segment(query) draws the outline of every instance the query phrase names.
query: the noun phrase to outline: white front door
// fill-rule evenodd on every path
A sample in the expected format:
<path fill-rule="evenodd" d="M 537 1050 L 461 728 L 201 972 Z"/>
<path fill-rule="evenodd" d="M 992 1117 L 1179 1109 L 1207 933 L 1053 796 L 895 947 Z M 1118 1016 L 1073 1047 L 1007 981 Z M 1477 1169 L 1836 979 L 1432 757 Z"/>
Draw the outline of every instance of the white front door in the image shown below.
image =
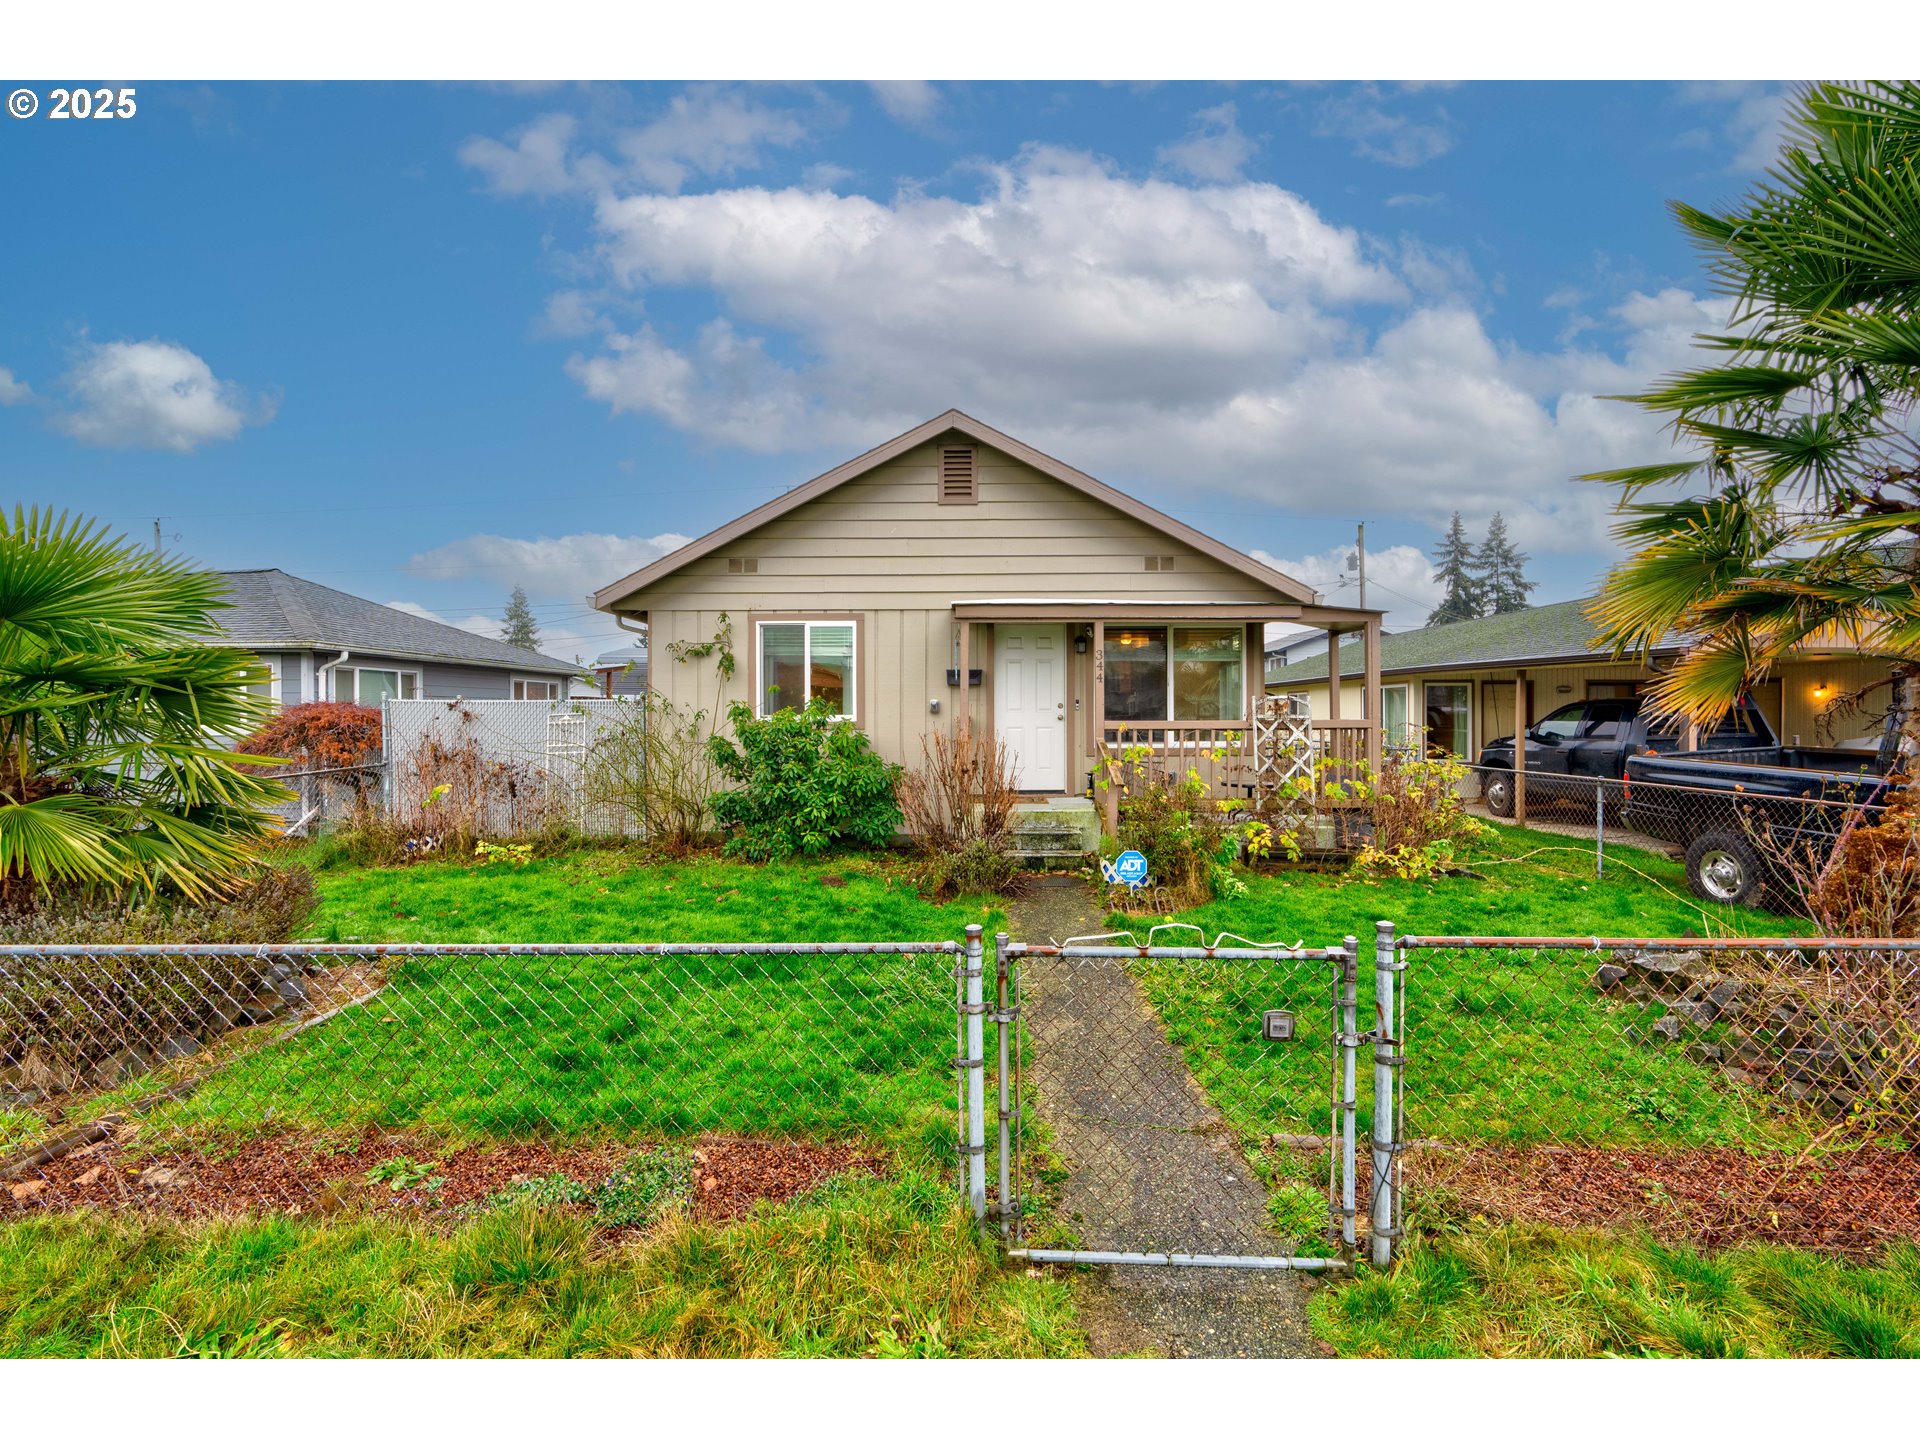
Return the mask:
<path fill-rule="evenodd" d="M 995 727 L 997 737 L 1006 744 L 1020 790 L 1061 793 L 1066 781 L 1064 689 L 1065 683 L 1064 631 L 1060 625 L 1000 625 L 995 628 Z"/>

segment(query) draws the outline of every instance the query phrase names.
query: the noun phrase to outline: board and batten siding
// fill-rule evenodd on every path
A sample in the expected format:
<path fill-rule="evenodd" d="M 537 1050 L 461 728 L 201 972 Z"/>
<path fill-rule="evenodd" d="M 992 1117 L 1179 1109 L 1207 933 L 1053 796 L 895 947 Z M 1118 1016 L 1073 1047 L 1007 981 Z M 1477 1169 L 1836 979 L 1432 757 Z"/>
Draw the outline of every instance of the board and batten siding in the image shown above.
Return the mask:
<path fill-rule="evenodd" d="M 680 707 L 708 708 L 749 699 L 755 615 L 856 615 L 859 620 L 857 676 L 859 722 L 883 756 L 909 765 L 920 762 L 922 737 L 934 726 L 950 727 L 954 705 L 966 694 L 976 727 L 991 723 L 992 625 L 975 624 L 968 663 L 985 674 L 979 689 L 948 688 L 944 672 L 956 664 L 955 602 L 1018 598 L 1266 605 L 1291 601 L 1258 581 L 990 447 L 977 446 L 978 503 L 939 504 L 936 441 L 847 482 L 621 601 L 619 609 L 648 612 L 651 689 Z M 724 611 L 732 621 L 738 669 L 730 685 L 718 687 L 712 659 L 676 662 L 669 647 L 712 640 Z M 1090 663 L 1075 656 L 1068 684 L 1073 790 L 1089 760 L 1084 739 Z M 1171 570 L 1146 570 L 1148 555 L 1175 557 Z M 733 573 L 728 560 L 752 560 L 757 573 Z M 1259 664 L 1257 646 L 1246 663 Z"/>

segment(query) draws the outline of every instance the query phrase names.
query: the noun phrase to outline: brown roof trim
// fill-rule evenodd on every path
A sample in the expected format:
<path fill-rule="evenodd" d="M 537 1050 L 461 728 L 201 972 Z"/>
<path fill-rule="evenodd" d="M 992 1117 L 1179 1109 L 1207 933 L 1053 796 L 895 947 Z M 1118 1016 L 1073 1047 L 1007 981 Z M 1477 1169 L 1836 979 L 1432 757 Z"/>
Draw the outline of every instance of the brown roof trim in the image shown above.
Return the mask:
<path fill-rule="evenodd" d="M 1315 602 L 1311 588 L 1064 463 L 955 409 L 950 410 L 789 491 L 593 594 L 594 607 L 610 611 L 619 601 L 850 480 L 868 472 L 947 432 L 956 431 L 1009 455 L 1297 601 L 1308 606 Z"/>
<path fill-rule="evenodd" d="M 1230 602 L 1213 603 L 1195 602 L 1139 603 L 1035 600 L 1031 601 L 953 602 L 950 608 L 956 620 L 1063 620 L 1079 622 L 1165 620 L 1217 624 L 1288 621 L 1297 617 L 1299 606 Z"/>

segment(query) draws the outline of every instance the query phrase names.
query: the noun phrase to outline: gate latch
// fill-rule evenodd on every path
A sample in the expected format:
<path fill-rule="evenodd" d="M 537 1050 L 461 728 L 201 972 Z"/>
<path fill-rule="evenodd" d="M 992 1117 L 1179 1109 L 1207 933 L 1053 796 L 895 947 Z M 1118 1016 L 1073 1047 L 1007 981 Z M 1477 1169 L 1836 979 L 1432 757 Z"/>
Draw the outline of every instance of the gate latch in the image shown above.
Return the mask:
<path fill-rule="evenodd" d="M 1262 1039 L 1269 1041 L 1288 1041 L 1293 1039 L 1295 1034 L 1295 1018 L 1291 1011 L 1284 1010 L 1269 1010 L 1264 1012 L 1262 1026 Z"/>

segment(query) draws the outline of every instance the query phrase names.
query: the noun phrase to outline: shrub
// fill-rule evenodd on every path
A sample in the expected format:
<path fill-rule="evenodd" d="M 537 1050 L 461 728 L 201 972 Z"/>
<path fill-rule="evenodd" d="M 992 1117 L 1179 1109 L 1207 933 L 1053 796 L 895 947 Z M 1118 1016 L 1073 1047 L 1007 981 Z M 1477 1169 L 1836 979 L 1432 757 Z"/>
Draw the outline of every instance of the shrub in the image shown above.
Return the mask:
<path fill-rule="evenodd" d="M 849 722 L 834 719 L 826 701 L 815 700 L 803 712 L 785 708 L 766 718 L 756 718 L 748 706 L 735 702 L 728 711 L 735 738 L 714 736 L 709 750 L 721 775 L 739 787 L 716 795 L 711 805 L 717 822 L 735 831 L 724 847 L 726 853 L 764 861 L 800 853 L 815 854 L 845 841 L 874 848 L 889 842 L 902 821 L 895 790 L 901 770 L 873 752 L 867 737 Z"/>
<path fill-rule="evenodd" d="M 581 783 L 585 803 L 610 810 L 628 821 L 652 843 L 678 855 L 698 845 L 711 830 L 713 796 L 720 778 L 712 748 L 713 728 L 707 710 L 682 711 L 666 698 L 650 693 L 625 706 L 593 742 L 582 768 Z"/>
<path fill-rule="evenodd" d="M 315 702 L 285 707 L 237 747 L 245 753 L 277 757 L 304 768 L 344 768 L 377 765 L 382 755 L 382 713 L 379 707 L 340 702 Z"/>
<path fill-rule="evenodd" d="M 1208 794 L 1207 786 L 1195 769 L 1176 779 L 1163 773 L 1136 774 L 1120 807 L 1118 848 L 1137 850 L 1147 859 L 1153 889 L 1150 895 L 1142 896 L 1117 891 L 1113 898 L 1135 908 L 1145 899 L 1153 908 L 1169 910 L 1202 904 L 1217 896 L 1230 895 L 1243 888 L 1230 869 L 1237 850 L 1236 828 Z"/>
<path fill-rule="evenodd" d="M 455 700 L 446 706 L 455 723 L 451 733 L 441 726 L 429 729 L 397 763 L 392 810 L 384 809 L 368 794 L 325 845 L 320 863 L 397 864 L 432 856 L 471 855 L 482 839 L 528 841 L 543 850 L 561 847 L 571 840 L 560 799 L 545 770 L 528 761 L 490 759 L 471 729 L 476 716 Z"/>
<path fill-rule="evenodd" d="M 1463 763 L 1447 755 L 1420 759 L 1391 754 L 1376 773 L 1366 761 L 1316 762 L 1314 776 L 1288 780 L 1263 800 L 1261 820 L 1270 830 L 1263 838 L 1268 848 L 1297 861 L 1307 849 L 1353 846 L 1352 870 L 1360 876 L 1391 875 L 1405 879 L 1426 878 L 1450 866 L 1461 848 L 1489 834 L 1487 827 L 1467 813 L 1458 785 L 1466 770 Z M 1357 835 L 1347 816 L 1363 815 L 1367 830 Z"/>
<path fill-rule="evenodd" d="M 918 852 L 919 882 L 929 899 L 940 900 L 952 895 L 1003 892 L 1015 883 L 1020 868 L 1012 852 L 1012 815 L 1018 796 L 1011 759 L 1003 742 L 981 738 L 968 726 L 958 737 L 939 732 L 922 739 L 923 766 L 900 775 L 897 792 L 906 828 Z"/>

